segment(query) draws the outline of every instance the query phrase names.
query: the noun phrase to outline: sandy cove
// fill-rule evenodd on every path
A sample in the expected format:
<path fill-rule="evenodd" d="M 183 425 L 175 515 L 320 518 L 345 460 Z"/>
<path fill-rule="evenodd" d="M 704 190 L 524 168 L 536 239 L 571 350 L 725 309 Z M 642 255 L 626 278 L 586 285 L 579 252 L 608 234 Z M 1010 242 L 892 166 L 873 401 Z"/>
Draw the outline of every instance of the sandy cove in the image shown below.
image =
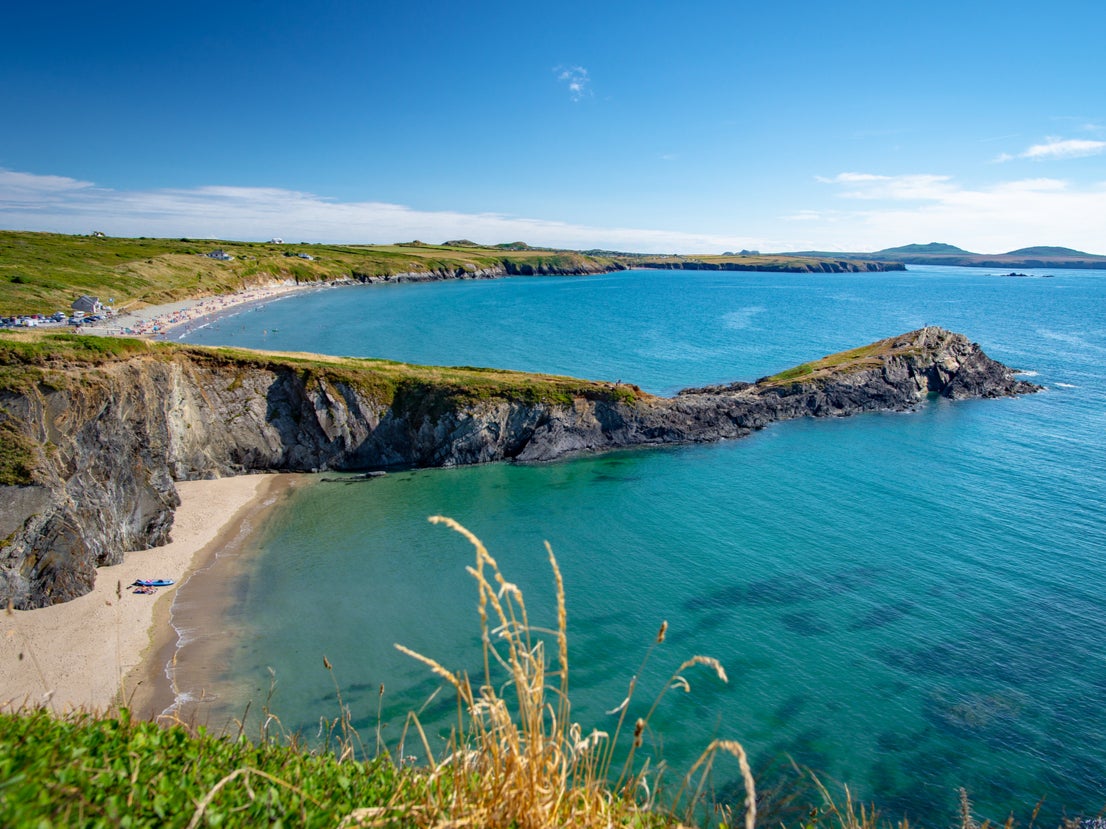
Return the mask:
<path fill-rule="evenodd" d="M 221 316 L 294 293 L 320 289 L 336 283 L 298 283 L 288 281 L 251 288 L 228 294 L 185 300 L 133 310 L 122 310 L 99 323 L 82 326 L 81 333 L 129 336 L 164 337 L 176 329 L 197 327 L 210 318 Z"/>
<path fill-rule="evenodd" d="M 95 586 L 90 593 L 66 603 L 29 611 L 7 611 L 0 622 L 0 711 L 26 706 L 45 706 L 59 713 L 79 708 L 104 711 L 125 700 L 139 710 L 152 707 L 169 692 L 163 662 L 157 657 L 176 640 L 169 622 L 169 611 L 177 589 L 193 570 L 216 555 L 226 530 L 244 515 L 273 501 L 297 476 L 264 474 L 176 484 L 183 503 L 176 511 L 170 543 L 158 548 L 126 553 L 123 564 L 98 568 Z M 152 595 L 135 594 L 126 587 L 138 579 L 169 578 L 177 583 Z M 144 701 L 131 700 L 136 687 Z"/>

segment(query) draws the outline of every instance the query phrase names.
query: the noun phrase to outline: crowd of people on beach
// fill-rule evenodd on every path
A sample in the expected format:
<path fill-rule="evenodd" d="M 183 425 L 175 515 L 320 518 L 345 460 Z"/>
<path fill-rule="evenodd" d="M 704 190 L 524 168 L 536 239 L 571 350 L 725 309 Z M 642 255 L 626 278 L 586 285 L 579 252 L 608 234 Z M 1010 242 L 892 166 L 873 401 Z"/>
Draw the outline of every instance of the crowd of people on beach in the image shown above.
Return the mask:
<path fill-rule="evenodd" d="M 197 300 L 190 300 L 166 306 L 156 306 L 135 311 L 121 311 L 113 318 L 105 320 L 97 326 L 100 333 L 148 337 L 165 337 L 169 330 L 198 321 L 206 317 L 226 313 L 234 307 L 264 301 L 294 291 L 302 287 L 294 283 L 282 283 L 275 285 L 252 288 L 225 295 L 219 295 Z"/>
<path fill-rule="evenodd" d="M 182 301 L 132 310 L 107 308 L 94 315 L 82 317 L 78 314 L 68 319 L 65 312 L 58 312 L 50 316 L 36 314 L 18 318 L 0 318 L 0 327 L 35 327 L 52 328 L 73 325 L 83 332 L 94 334 L 165 338 L 170 330 L 214 316 L 226 313 L 237 307 L 261 302 L 309 287 L 290 281 L 245 289 L 234 293 Z"/>

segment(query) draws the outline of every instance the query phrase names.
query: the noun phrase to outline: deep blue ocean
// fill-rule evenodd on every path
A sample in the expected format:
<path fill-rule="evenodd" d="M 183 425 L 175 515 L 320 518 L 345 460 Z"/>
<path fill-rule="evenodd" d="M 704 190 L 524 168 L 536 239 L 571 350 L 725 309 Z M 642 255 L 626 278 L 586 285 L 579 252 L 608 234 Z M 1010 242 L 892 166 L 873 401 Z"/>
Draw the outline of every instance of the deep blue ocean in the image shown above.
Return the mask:
<path fill-rule="evenodd" d="M 420 708 L 439 685 L 423 666 L 393 650 L 396 641 L 477 677 L 482 661 L 468 542 L 425 518 L 450 515 L 477 533 L 525 595 L 535 624 L 553 625 L 553 584 L 542 541 L 551 542 L 567 589 L 573 715 L 587 730 L 613 728 L 616 708 L 663 619 L 670 631 L 641 676 L 631 717 L 645 712 L 673 669 L 694 653 L 717 657 L 730 677 L 724 686 L 706 669 L 688 671 L 691 692 L 666 695 L 646 744 L 677 770 L 684 770 L 713 736 L 740 739 L 765 782 L 790 761 L 848 785 L 854 797 L 929 825 L 946 825 L 956 812 L 958 787 L 966 787 L 979 816 L 1002 820 L 1012 809 L 1023 824 L 1043 798 L 1041 821 L 1106 808 L 1106 271 L 1044 271 L 1013 279 L 980 269 L 915 267 L 904 273 L 820 275 L 633 271 L 607 275 L 328 288 L 222 318 L 185 336 L 188 342 L 379 357 L 428 364 L 490 366 L 631 382 L 659 395 L 706 383 L 754 379 L 795 364 L 932 323 L 961 332 L 1047 390 L 1017 399 L 929 402 L 916 412 L 777 424 L 744 440 L 713 445 L 621 452 L 551 463 L 404 472 L 359 484 L 317 480 L 299 489 L 253 538 L 255 548 L 227 578 L 235 602 L 218 624 L 218 651 L 179 650 L 181 692 L 208 698 L 211 723 L 263 704 L 276 677 L 270 705 L 285 727 L 312 735 L 339 711 L 325 654 L 363 736 L 372 744 L 382 683 L 384 738 L 394 745 L 408 710 Z M 455 703 L 443 692 L 420 715 L 434 735 L 448 729 Z"/>

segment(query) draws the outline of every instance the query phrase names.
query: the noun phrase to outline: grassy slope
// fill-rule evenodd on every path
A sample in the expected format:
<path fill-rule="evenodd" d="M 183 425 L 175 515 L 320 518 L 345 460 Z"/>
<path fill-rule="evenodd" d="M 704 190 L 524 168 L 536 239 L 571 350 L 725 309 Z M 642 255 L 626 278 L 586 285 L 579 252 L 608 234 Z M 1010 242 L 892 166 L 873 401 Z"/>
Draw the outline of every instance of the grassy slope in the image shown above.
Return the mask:
<path fill-rule="evenodd" d="M 796 382 L 817 382 L 836 375 L 849 374 L 879 367 L 885 360 L 894 355 L 905 356 L 910 353 L 917 353 L 918 349 L 911 347 L 894 347 L 894 337 L 864 346 L 830 355 L 817 360 L 801 364 L 766 378 L 757 381 L 760 386 L 774 386 L 789 385 Z"/>
<path fill-rule="evenodd" d="M 0 714 L 0 825 L 7 827 L 68 826 L 186 826 L 199 810 L 199 806 L 220 780 L 240 769 L 252 769 L 252 773 L 240 773 L 216 792 L 202 812 L 203 826 L 336 826 L 356 809 L 385 805 L 396 792 L 401 778 L 412 778 L 389 763 L 341 762 L 332 754 L 315 755 L 266 742 L 256 745 L 246 740 L 218 739 L 202 731 L 195 737 L 179 726 L 164 729 L 150 722 L 133 722 L 124 710 L 118 718 L 73 717 L 58 720 L 41 710 L 20 715 Z"/>
<path fill-rule="evenodd" d="M 514 250 L 416 245 L 377 246 L 261 243 L 202 240 L 100 238 L 29 232 L 0 231 L 0 314 L 47 313 L 68 309 L 72 301 L 82 294 L 115 299 L 115 307 L 135 307 L 233 291 L 271 279 L 328 280 L 356 275 L 377 276 L 442 269 L 471 271 L 511 263 L 565 268 L 609 266 L 613 260 L 566 251 Z M 235 258 L 230 261 L 215 260 L 203 255 L 219 247 Z M 286 253 L 311 255 L 310 261 Z"/>
<path fill-rule="evenodd" d="M 442 270 L 468 272 L 510 264 L 567 270 L 641 266 L 646 262 L 685 261 L 732 262 L 773 271 L 802 269 L 812 261 L 794 256 L 688 257 L 647 257 L 635 255 L 592 255 L 571 251 L 519 249 L 513 246 L 430 245 L 419 243 L 382 246 L 376 245 L 278 244 L 207 240 L 102 238 L 31 232 L 0 231 L 0 315 L 64 312 L 81 293 L 115 301 L 115 308 L 137 307 L 229 292 L 274 279 L 296 279 L 305 282 Z M 235 259 L 221 262 L 202 255 L 220 247 Z M 301 253 L 313 256 L 313 261 L 298 258 Z"/>

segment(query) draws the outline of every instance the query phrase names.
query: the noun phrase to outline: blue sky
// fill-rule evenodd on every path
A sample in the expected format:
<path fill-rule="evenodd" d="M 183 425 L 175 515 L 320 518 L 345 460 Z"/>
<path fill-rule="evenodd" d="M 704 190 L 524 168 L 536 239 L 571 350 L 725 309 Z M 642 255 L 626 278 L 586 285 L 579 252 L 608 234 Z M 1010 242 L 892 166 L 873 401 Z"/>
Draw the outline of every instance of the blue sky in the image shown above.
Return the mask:
<path fill-rule="evenodd" d="M 359 242 L 453 239 L 687 253 L 729 250 L 870 250 L 913 242 L 945 241 L 985 253 L 1044 243 L 1106 253 L 1106 7 L 1101 1 L 888 3 L 882 2 L 602 2 L 237 2 L 184 4 L 88 3 L 19 4 L 6 12 L 0 62 L 0 227 L 82 233 Z"/>

